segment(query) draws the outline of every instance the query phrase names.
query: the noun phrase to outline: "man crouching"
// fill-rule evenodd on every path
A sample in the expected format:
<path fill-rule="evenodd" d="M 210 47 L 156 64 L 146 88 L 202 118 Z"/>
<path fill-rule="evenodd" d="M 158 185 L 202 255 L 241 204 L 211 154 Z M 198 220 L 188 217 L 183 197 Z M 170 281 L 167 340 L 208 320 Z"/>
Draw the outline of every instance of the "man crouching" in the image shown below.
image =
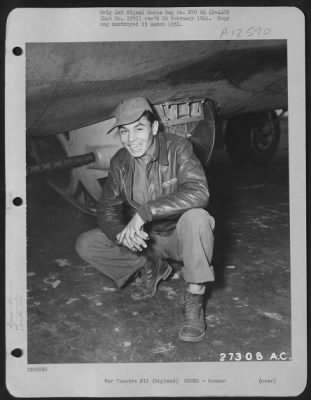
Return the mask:
<path fill-rule="evenodd" d="M 204 208 L 208 205 L 209 193 L 204 170 L 193 152 L 192 145 L 186 140 L 178 136 L 159 132 L 159 124 L 148 101 L 144 98 L 133 98 L 121 102 L 115 111 L 116 123 L 112 129 L 118 128 L 121 142 L 124 148 L 120 149 L 111 160 L 109 172 L 97 210 L 98 228 L 82 234 L 77 241 L 76 248 L 81 257 L 111 279 L 120 287 L 137 271 L 141 269 L 141 278 L 139 284 L 131 294 L 133 300 L 141 301 L 153 297 L 161 280 L 166 280 L 173 269 L 168 263 L 168 259 L 183 262 L 183 277 L 186 283 L 184 310 L 184 319 L 179 332 L 179 338 L 184 341 L 197 342 L 205 336 L 205 321 L 203 309 L 203 298 L 206 282 L 214 281 L 214 273 L 211 264 L 214 241 L 213 234 L 214 218 Z"/>

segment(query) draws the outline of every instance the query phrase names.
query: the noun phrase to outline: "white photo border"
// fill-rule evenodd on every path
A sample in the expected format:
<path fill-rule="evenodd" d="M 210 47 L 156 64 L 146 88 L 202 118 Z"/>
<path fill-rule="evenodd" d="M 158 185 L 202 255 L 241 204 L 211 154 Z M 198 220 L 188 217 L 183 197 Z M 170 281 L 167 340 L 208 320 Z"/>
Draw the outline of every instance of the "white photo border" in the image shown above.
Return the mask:
<path fill-rule="evenodd" d="M 306 171 L 305 148 L 305 16 L 299 9 L 294 7 L 224 7 L 230 10 L 230 19 L 226 24 L 215 21 L 210 24 L 187 24 L 181 32 L 167 27 L 160 30 L 155 28 L 137 29 L 112 27 L 103 29 L 98 23 L 98 16 L 101 8 L 49 9 L 14 9 L 7 20 L 5 101 L 6 163 L 6 347 L 7 387 L 12 395 L 22 397 L 81 397 L 200 396 L 280 396 L 298 395 L 304 390 L 307 379 L 306 244 L 306 190 L 305 181 Z M 242 363 L 168 363 L 152 364 L 152 376 L 162 379 L 170 377 L 177 379 L 176 384 L 148 385 L 141 387 L 131 384 L 107 385 L 101 377 L 117 377 L 127 379 L 137 379 L 150 377 L 150 364 L 59 364 L 39 365 L 47 369 L 37 373 L 27 373 L 27 324 L 26 207 L 26 192 L 25 81 L 25 52 L 19 57 L 13 54 L 12 49 L 20 46 L 24 51 L 27 42 L 73 42 L 120 41 L 161 40 L 224 40 L 220 37 L 224 27 L 228 28 L 229 35 L 225 40 L 235 40 L 234 33 L 237 28 L 246 31 L 248 26 L 264 22 L 264 26 L 272 29 L 266 39 L 286 39 L 288 55 L 289 153 L 290 199 L 290 238 L 292 341 L 292 360 L 284 363 L 278 361 Z M 226 378 L 226 384 L 215 386 L 200 384 L 195 386 L 184 384 L 184 380 L 195 367 L 198 379 L 206 376 L 206 370 L 215 377 Z M 276 384 L 271 386 L 259 385 L 260 376 L 276 377 Z M 10 353 L 15 349 L 22 349 L 23 357 L 15 357 Z M 24 200 L 20 206 L 15 206 L 13 202 L 17 196 Z M 66 30 L 55 28 L 55 20 L 58 26 L 66 26 Z"/>

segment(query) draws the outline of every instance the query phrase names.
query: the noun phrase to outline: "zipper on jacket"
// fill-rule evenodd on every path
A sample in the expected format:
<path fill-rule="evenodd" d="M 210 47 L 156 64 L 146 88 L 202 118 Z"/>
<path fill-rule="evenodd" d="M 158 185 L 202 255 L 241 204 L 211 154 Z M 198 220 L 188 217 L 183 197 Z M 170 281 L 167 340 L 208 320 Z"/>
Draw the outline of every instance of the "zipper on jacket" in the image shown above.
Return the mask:
<path fill-rule="evenodd" d="M 132 200 L 132 195 L 129 195 L 127 188 L 127 184 L 125 180 L 126 172 L 127 172 L 123 166 L 122 170 L 123 174 L 122 179 L 124 187 L 125 194 L 128 202 L 130 206 L 137 210 L 137 209 L 139 206 L 136 202 Z M 132 170 L 132 174 L 131 178 L 132 180 L 131 184 L 131 187 L 133 187 L 133 172 Z"/>

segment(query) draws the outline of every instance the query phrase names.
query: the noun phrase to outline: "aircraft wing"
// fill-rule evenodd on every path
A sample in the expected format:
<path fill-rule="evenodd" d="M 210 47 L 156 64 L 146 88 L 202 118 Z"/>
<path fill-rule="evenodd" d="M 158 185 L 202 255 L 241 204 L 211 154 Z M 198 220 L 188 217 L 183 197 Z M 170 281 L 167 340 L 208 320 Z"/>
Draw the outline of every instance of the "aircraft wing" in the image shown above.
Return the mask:
<path fill-rule="evenodd" d="M 114 109 L 122 99 L 135 96 L 145 96 L 154 104 L 193 98 L 207 98 L 213 101 L 218 108 L 219 117 L 227 117 L 243 113 L 281 108 L 287 108 L 287 52 L 285 40 L 218 41 L 200 41 L 119 42 L 66 43 L 28 43 L 26 47 L 26 116 L 27 134 L 36 136 L 55 134 L 90 125 L 111 118 Z"/>

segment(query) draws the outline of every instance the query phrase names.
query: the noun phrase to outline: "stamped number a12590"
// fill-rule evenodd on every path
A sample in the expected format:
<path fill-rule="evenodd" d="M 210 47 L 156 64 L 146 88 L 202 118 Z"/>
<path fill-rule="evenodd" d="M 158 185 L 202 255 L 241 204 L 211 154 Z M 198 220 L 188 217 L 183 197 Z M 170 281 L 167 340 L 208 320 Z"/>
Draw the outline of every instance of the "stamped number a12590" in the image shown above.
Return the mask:
<path fill-rule="evenodd" d="M 251 26 L 247 28 L 237 28 L 233 29 L 226 27 L 223 28 L 220 34 L 220 39 L 230 38 L 238 38 L 265 37 L 269 36 L 271 32 L 271 28 L 267 27 L 259 26 Z"/>

